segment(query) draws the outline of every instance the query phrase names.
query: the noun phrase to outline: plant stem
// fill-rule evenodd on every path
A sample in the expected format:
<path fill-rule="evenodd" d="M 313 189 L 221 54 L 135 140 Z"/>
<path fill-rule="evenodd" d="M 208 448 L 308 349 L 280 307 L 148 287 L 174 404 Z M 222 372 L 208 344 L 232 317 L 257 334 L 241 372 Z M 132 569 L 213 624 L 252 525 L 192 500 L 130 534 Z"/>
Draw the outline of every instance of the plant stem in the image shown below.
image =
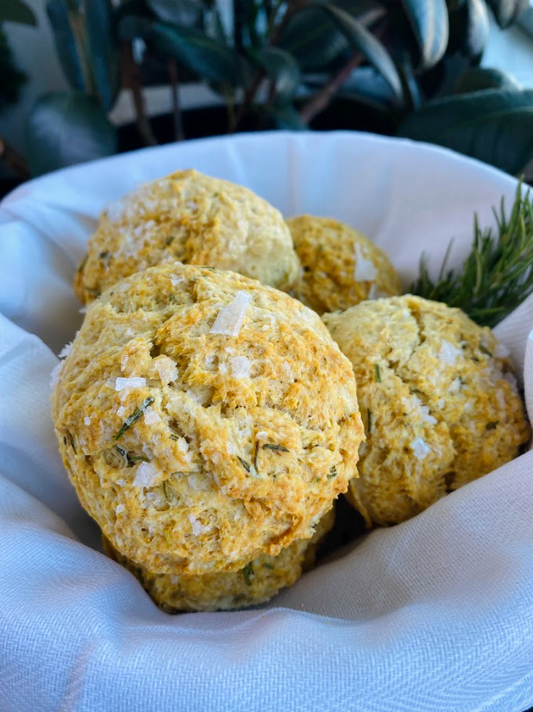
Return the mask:
<path fill-rule="evenodd" d="M 27 163 L 24 157 L 4 140 L 0 136 L 0 160 L 3 160 L 7 166 L 15 175 L 23 180 L 27 180 L 30 176 L 30 174 Z"/>
<path fill-rule="evenodd" d="M 134 103 L 139 133 L 147 146 L 153 146 L 158 144 L 153 133 L 151 127 L 146 110 L 141 84 L 140 70 L 134 59 L 131 42 L 123 43 L 123 68 L 124 86 L 131 90 Z"/>
<path fill-rule="evenodd" d="M 290 18 L 306 4 L 307 0 L 289 0 L 287 9 L 281 21 L 277 27 L 274 27 L 275 19 L 279 10 L 282 5 L 282 1 L 277 3 L 272 12 L 271 21 L 269 28 L 270 34 L 270 47 L 275 46 L 279 39 L 284 28 L 287 24 Z M 229 128 L 229 133 L 235 132 L 238 128 L 243 118 L 248 112 L 252 104 L 264 78 L 265 74 L 264 70 L 259 69 L 251 85 L 246 91 L 243 99 L 235 116 L 233 123 Z"/>
<path fill-rule="evenodd" d="M 184 140 L 184 133 L 180 103 L 179 88 L 179 77 L 177 63 L 173 60 L 169 60 L 168 65 L 171 87 L 171 93 L 174 127 L 174 137 L 176 141 L 180 141 Z"/>
<path fill-rule="evenodd" d="M 333 98 L 349 78 L 353 71 L 365 61 L 365 57 L 360 52 L 356 52 L 340 70 L 330 78 L 328 82 L 312 97 L 304 105 L 299 113 L 300 117 L 304 123 L 309 124 L 315 116 L 325 109 L 331 102 Z M 388 26 L 388 21 L 386 18 L 379 26 L 374 34 L 379 38 L 384 34 Z"/>
<path fill-rule="evenodd" d="M 309 124 L 314 117 L 328 106 L 335 94 L 339 91 L 355 69 L 363 63 L 364 57 L 358 51 L 350 59 L 322 88 L 319 92 L 309 99 L 299 112 L 300 117 L 304 123 Z"/>

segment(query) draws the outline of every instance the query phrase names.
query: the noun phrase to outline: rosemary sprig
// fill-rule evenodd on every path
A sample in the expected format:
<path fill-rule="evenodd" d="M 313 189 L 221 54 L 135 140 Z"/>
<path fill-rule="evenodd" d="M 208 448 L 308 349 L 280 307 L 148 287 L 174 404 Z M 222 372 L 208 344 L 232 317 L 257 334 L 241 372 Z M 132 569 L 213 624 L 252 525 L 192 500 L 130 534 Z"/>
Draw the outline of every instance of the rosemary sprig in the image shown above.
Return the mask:
<path fill-rule="evenodd" d="M 243 567 L 242 572 L 247 586 L 251 586 L 251 578 L 254 574 L 253 562 L 249 562 L 246 566 Z"/>
<path fill-rule="evenodd" d="M 262 448 L 265 449 L 277 452 L 289 452 L 289 450 L 285 447 L 281 445 L 275 444 L 266 443 L 262 445 Z"/>
<path fill-rule="evenodd" d="M 491 228 L 483 230 L 479 227 L 477 213 L 474 219 L 474 238 L 472 249 L 459 273 L 447 268 L 452 241 L 449 246 L 436 281 L 431 279 L 424 254 L 421 259 L 418 279 L 411 286 L 410 291 L 414 294 L 460 308 L 479 324 L 493 327 L 509 314 L 533 292 L 533 200 L 529 190 L 523 194 L 521 181 L 518 186 L 514 203 L 510 214 L 506 214 L 503 197 L 499 210 L 493 209 L 497 224 L 496 236 Z"/>
<path fill-rule="evenodd" d="M 140 407 L 135 410 L 125 421 L 119 431 L 115 437 L 115 440 L 119 440 L 122 436 L 142 415 L 148 406 L 154 402 L 154 397 L 147 397 L 143 402 Z"/>

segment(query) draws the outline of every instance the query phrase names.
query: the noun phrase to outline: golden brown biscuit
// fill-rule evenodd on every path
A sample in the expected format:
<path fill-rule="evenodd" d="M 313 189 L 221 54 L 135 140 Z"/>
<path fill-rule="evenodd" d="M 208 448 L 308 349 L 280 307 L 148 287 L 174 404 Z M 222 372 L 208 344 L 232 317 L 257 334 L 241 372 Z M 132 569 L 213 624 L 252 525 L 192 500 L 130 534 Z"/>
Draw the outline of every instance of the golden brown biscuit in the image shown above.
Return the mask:
<path fill-rule="evenodd" d="M 355 474 L 359 445 L 363 435 L 352 368 L 316 314 L 288 295 L 237 274 L 175 263 L 152 268 L 123 280 L 91 305 L 63 366 L 52 398 L 53 416 L 63 459 L 82 503 L 118 550 L 153 573 L 191 574 L 235 570 L 261 554 L 276 555 L 294 540 L 312 536 L 314 527 Z"/>
<path fill-rule="evenodd" d="M 138 579 L 157 605 L 167 612 L 228 610 L 255 605 L 268 601 L 282 589 L 291 585 L 307 570 L 313 566 L 317 548 L 321 540 L 333 526 L 335 509 L 331 508 L 318 523 L 312 539 L 294 541 L 276 556 L 261 555 L 237 571 L 207 574 L 198 576 L 183 576 L 168 574 L 152 574 L 142 567 L 136 565 L 114 549 L 108 540 L 104 537 L 104 547 L 109 555 L 130 570 Z"/>
<path fill-rule="evenodd" d="M 88 253 L 75 276 L 74 289 L 81 302 L 87 303 L 121 279 L 134 273 L 164 262 L 179 260 L 186 263 L 210 266 L 235 271 L 281 289 L 289 290 L 297 277 L 299 264 L 293 248 L 290 233 L 280 213 L 263 199 L 243 187 L 186 169 L 146 184 L 107 207 L 101 217 L 97 230 L 89 240 Z"/>
<path fill-rule="evenodd" d="M 294 289 L 295 296 L 319 314 L 345 309 L 364 300 L 380 297 L 397 295 L 401 293 L 401 286 L 399 276 L 383 251 L 363 235 L 344 223 L 328 218 L 303 215 L 286 220 L 287 221 L 302 268 L 301 276 Z"/>
<path fill-rule="evenodd" d="M 367 522 L 385 525 L 401 522 L 417 514 L 446 493 L 492 471 L 517 456 L 531 433 L 505 348 L 499 344 L 491 330 L 477 325 L 458 309 L 410 295 L 364 302 L 342 313 L 324 315 L 323 319 L 341 349 L 351 360 L 356 376 L 359 402 L 368 439 L 360 448 L 359 479 L 350 483 L 350 498 Z"/>

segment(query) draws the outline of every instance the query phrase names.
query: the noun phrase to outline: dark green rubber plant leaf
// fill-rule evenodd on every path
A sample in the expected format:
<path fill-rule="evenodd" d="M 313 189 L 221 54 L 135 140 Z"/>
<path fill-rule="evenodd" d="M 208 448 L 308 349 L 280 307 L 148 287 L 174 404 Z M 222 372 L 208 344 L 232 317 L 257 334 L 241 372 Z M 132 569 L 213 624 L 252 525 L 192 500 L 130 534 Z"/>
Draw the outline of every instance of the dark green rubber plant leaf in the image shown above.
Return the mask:
<path fill-rule="evenodd" d="M 466 0 L 464 11 L 465 12 L 463 50 L 466 55 L 473 58 L 480 58 L 485 48 L 488 41 L 490 28 L 488 12 L 484 0 Z"/>
<path fill-rule="evenodd" d="M 433 101 L 420 110 L 410 115 L 399 127 L 398 134 L 405 137 L 439 144 L 493 165 L 511 174 L 520 174 L 533 155 L 533 91 L 487 90 Z"/>
<path fill-rule="evenodd" d="M 157 55 L 166 59 L 172 59 L 188 68 L 204 80 L 235 87 L 241 86 L 243 82 L 243 76 L 241 59 L 238 53 L 221 41 L 211 38 L 202 30 L 190 27 L 180 27 L 155 21 L 145 39 Z"/>
<path fill-rule="evenodd" d="M 529 0 L 486 0 L 491 9 L 499 26 L 505 28 L 512 24 L 517 18 L 519 14 L 529 7 Z"/>
<path fill-rule="evenodd" d="M 110 123 L 95 98 L 84 93 L 73 91 L 69 92 L 54 92 L 41 96 L 32 109 L 27 122 L 26 153 L 32 175 L 36 176 L 53 170 L 110 155 L 116 152 L 117 146 L 116 129 Z"/>
<path fill-rule="evenodd" d="M 272 47 L 267 47 L 257 53 L 256 58 L 260 65 L 274 82 L 275 92 L 277 103 L 282 104 L 289 102 L 295 94 L 300 84 L 301 79 L 298 65 L 293 57 L 288 53 L 278 48 Z"/>
<path fill-rule="evenodd" d="M 266 109 L 272 114 L 277 129 L 283 130 L 304 131 L 308 129 L 307 125 L 303 122 L 295 108 L 290 104 L 286 104 L 280 105 L 274 104 Z"/>
<path fill-rule="evenodd" d="M 301 11 L 293 15 L 285 27 L 277 44 L 295 57 L 302 71 L 311 72 L 320 71 L 328 67 L 342 55 L 350 51 L 350 45 L 344 34 L 340 31 L 336 23 L 319 9 L 315 8 L 305 8 L 305 11 Z M 352 17 L 367 25 L 383 17 L 384 9 L 381 4 L 372 0 L 339 0 L 335 4 L 343 9 Z"/>
<path fill-rule="evenodd" d="M 448 23 L 448 10 L 445 0 L 400 0 L 417 42 L 419 53 L 418 67 L 425 69 L 434 66 L 443 56 L 447 48 L 449 28 Z"/>
<path fill-rule="evenodd" d="M 33 26 L 37 25 L 36 17 L 32 9 L 25 3 L 20 0 L 1 0 L 0 5 L 0 22 L 13 22 L 21 24 L 25 24 Z"/>
<path fill-rule="evenodd" d="M 474 67 L 464 72 L 458 79 L 454 87 L 454 94 L 462 94 L 491 89 L 498 89 L 521 90 L 520 86 L 513 76 L 498 69 L 485 67 Z"/>
<path fill-rule="evenodd" d="M 65 76 L 67 80 L 73 89 L 82 91 L 88 89 L 85 79 L 73 31 L 70 22 L 67 5 L 64 0 L 49 0 L 46 5 L 46 9 L 53 32 L 55 45 L 58 58 Z"/>
<path fill-rule="evenodd" d="M 320 9 L 334 21 L 346 38 L 353 52 L 360 52 L 370 65 L 374 67 L 378 73 L 382 75 L 393 91 L 398 104 L 403 103 L 403 93 L 401 80 L 394 62 L 383 44 L 367 30 L 365 26 L 342 9 L 326 2 L 312 2 L 307 7 Z"/>
<path fill-rule="evenodd" d="M 161 21 L 182 26 L 197 26 L 201 25 L 205 14 L 208 8 L 204 3 L 199 0 L 147 0 L 147 4 L 157 17 Z"/>
<path fill-rule="evenodd" d="M 85 0 L 85 18 L 89 58 L 95 90 L 103 109 L 107 112 L 111 110 L 119 90 L 120 80 L 119 49 L 114 36 L 114 29 L 113 8 L 111 0 Z"/>

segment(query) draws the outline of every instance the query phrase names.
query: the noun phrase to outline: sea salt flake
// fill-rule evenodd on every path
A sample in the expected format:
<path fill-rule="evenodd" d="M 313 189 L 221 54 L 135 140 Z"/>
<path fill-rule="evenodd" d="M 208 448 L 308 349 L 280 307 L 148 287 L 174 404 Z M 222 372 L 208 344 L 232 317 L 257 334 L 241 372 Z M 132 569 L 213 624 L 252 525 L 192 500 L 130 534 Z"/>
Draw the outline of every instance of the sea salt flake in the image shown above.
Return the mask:
<path fill-rule="evenodd" d="M 87 416 L 85 416 L 84 419 L 84 424 L 88 426 L 89 425 L 91 424 L 91 418 Z"/>
<path fill-rule="evenodd" d="M 260 439 L 266 439 L 270 436 L 268 436 L 268 432 L 264 431 L 258 431 L 257 434 L 257 438 Z"/>
<path fill-rule="evenodd" d="M 415 456 L 419 461 L 423 460 L 431 453 L 431 449 L 425 441 L 421 438 L 417 438 L 411 442 L 410 446 Z"/>
<path fill-rule="evenodd" d="M 64 346 L 58 355 L 58 358 L 62 359 L 67 357 L 72 347 L 72 342 L 69 342 Z"/>
<path fill-rule="evenodd" d="M 160 474 L 160 470 L 154 465 L 150 463 L 141 462 L 138 466 L 133 484 L 136 487 L 150 487 L 155 484 Z"/>
<path fill-rule="evenodd" d="M 161 418 L 158 412 L 154 410 L 150 405 L 144 410 L 144 420 L 147 425 L 155 424 L 161 421 Z"/>
<path fill-rule="evenodd" d="M 116 484 L 117 484 L 122 487 L 125 486 L 125 480 L 121 478 L 117 480 L 116 479 Z"/>
<path fill-rule="evenodd" d="M 178 370 L 174 362 L 168 357 L 162 355 L 155 363 L 160 379 L 163 384 L 171 383 L 177 380 L 179 376 Z"/>
<path fill-rule="evenodd" d="M 443 340 L 438 356 L 443 363 L 447 365 L 453 365 L 458 357 L 462 354 L 462 351 L 454 346 L 453 344 L 446 340 Z"/>
<path fill-rule="evenodd" d="M 232 374 L 236 379 L 243 378 L 250 378 L 251 362 L 246 356 L 237 356 L 235 357 L 231 357 L 230 360 L 232 370 Z"/>
<path fill-rule="evenodd" d="M 437 419 L 435 417 L 431 416 L 429 407 L 427 406 L 421 405 L 420 408 L 421 420 L 424 422 L 431 424 L 435 424 L 437 423 Z"/>
<path fill-rule="evenodd" d="M 505 345 L 501 343 L 498 343 L 494 351 L 495 356 L 499 358 L 508 358 L 511 354 L 511 352 L 509 348 Z"/>
<path fill-rule="evenodd" d="M 443 399 L 439 399 L 437 402 L 437 407 L 440 409 L 444 408 L 445 404 L 445 400 Z"/>
<path fill-rule="evenodd" d="M 50 388 L 53 389 L 56 385 L 58 383 L 61 371 L 65 361 L 60 361 L 54 368 L 51 373 L 50 378 Z"/>
<path fill-rule="evenodd" d="M 128 361 L 129 359 L 129 354 L 124 354 L 121 356 L 120 363 L 121 372 L 124 372 Z"/>
<path fill-rule="evenodd" d="M 237 336 L 239 333 L 252 298 L 249 293 L 242 291 L 238 291 L 231 303 L 221 308 L 210 330 L 211 334 L 221 334 L 231 336 Z"/>
<path fill-rule="evenodd" d="M 453 393 L 452 394 L 456 393 L 460 390 L 462 386 L 462 382 L 460 378 L 456 378 L 451 384 L 449 388 L 449 393 Z"/>
<path fill-rule="evenodd" d="M 173 286 L 177 286 L 180 283 L 185 281 L 185 277 L 179 277 L 175 274 L 173 272 L 170 276 L 170 279 Z"/>
<path fill-rule="evenodd" d="M 376 267 L 372 261 L 364 256 L 360 245 L 356 242 L 354 249 L 355 266 L 354 269 L 354 279 L 357 281 L 372 281 L 376 279 L 377 275 L 377 271 Z"/>
<path fill-rule="evenodd" d="M 125 406 L 121 405 L 118 409 L 117 411 L 117 415 L 120 417 L 121 417 L 125 414 L 127 409 L 126 410 Z"/>
<path fill-rule="evenodd" d="M 141 388 L 146 386 L 146 379 L 141 377 L 135 377 L 127 378 L 117 377 L 115 383 L 114 387 L 116 391 L 121 391 L 127 388 Z"/>
<path fill-rule="evenodd" d="M 116 506 L 115 511 L 118 515 L 119 514 L 125 510 L 125 506 L 122 504 L 120 504 Z"/>
<path fill-rule="evenodd" d="M 228 440 L 226 443 L 226 449 L 228 454 L 233 455 L 237 454 L 238 453 L 238 449 L 236 445 L 232 442 Z"/>
<path fill-rule="evenodd" d="M 204 525 L 191 513 L 189 516 L 189 520 L 192 526 L 194 536 L 198 536 L 209 531 L 210 527 Z"/>
<path fill-rule="evenodd" d="M 228 372 L 228 366 L 226 363 L 222 362 L 220 364 L 219 362 L 218 368 L 219 372 L 223 375 L 226 375 Z"/>

